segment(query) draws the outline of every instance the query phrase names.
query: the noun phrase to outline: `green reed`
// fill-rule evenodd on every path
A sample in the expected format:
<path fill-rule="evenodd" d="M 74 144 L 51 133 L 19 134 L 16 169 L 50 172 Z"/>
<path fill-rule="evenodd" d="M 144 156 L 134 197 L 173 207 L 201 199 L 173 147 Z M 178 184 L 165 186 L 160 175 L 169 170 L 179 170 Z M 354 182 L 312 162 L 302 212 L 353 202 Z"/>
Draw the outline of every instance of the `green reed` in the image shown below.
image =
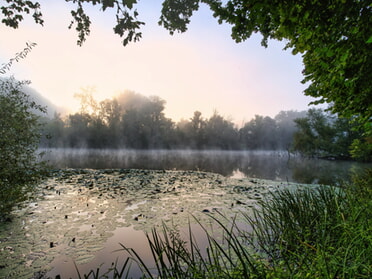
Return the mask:
<path fill-rule="evenodd" d="M 200 248 L 189 225 L 187 238 L 181 237 L 179 231 L 163 225 L 161 229 L 154 229 L 147 236 L 154 263 L 153 267 L 148 267 L 134 249 L 121 246 L 129 255 L 130 260 L 136 262 L 142 271 L 142 278 L 372 278 L 372 231 L 370 218 L 372 214 L 372 170 L 367 170 L 363 176 L 357 176 L 352 184 L 341 187 L 332 187 L 324 186 L 277 191 L 261 202 L 260 207 L 250 214 L 244 212 L 232 219 L 220 214 L 210 214 L 210 217 L 221 232 L 218 236 L 196 219 L 206 235 L 208 244 L 205 249 Z M 129 277 L 129 261 L 128 259 L 122 269 L 128 268 L 125 279 Z M 123 278 L 124 271 L 108 278 Z M 243 229 L 240 225 L 243 219 L 249 229 Z"/>

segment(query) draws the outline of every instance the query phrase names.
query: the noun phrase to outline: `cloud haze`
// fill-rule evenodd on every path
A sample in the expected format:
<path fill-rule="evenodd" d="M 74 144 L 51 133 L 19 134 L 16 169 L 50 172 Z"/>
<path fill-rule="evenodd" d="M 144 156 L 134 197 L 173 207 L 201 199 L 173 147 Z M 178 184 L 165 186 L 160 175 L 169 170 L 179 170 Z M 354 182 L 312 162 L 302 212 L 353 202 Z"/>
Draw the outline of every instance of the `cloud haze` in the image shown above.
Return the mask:
<path fill-rule="evenodd" d="M 194 17 L 188 31 L 184 34 L 168 35 L 166 30 L 156 25 L 161 10 L 158 1 L 144 1 L 138 9 L 147 25 L 143 29 L 143 40 L 123 48 L 120 38 L 113 34 L 113 14 L 102 13 L 96 8 L 87 10 L 92 17 L 93 27 L 90 37 L 81 48 L 76 45 L 77 35 L 75 31 L 66 29 L 71 19 L 68 8 L 71 4 L 60 2 L 42 1 L 42 7 L 45 20 L 45 27 L 38 26 L 29 20 L 25 21 L 17 31 L 1 25 L 0 30 L 3 39 L 0 48 L 0 64 L 6 63 L 16 52 L 23 49 L 27 40 L 38 44 L 26 58 L 13 65 L 11 72 L 19 79 L 28 79 L 32 81 L 32 87 L 59 106 L 67 107 L 73 110 L 78 108 L 78 103 L 72 96 L 83 87 L 92 86 L 96 88 L 95 97 L 100 100 L 111 96 L 128 89 L 147 95 L 156 95 L 167 101 L 166 115 L 176 120 L 191 117 L 195 110 L 200 110 L 207 118 L 216 110 L 224 116 L 230 116 L 237 123 L 251 118 L 256 114 L 273 116 L 281 110 L 295 109 L 300 110 L 307 109 L 307 104 L 312 100 L 302 94 L 304 87 L 301 83 L 301 57 L 292 55 L 289 51 L 282 51 L 284 43 L 271 41 L 267 50 L 260 45 L 260 36 L 255 36 L 241 44 L 234 43 L 229 34 L 229 27 L 218 25 L 209 12 L 202 8 Z"/>

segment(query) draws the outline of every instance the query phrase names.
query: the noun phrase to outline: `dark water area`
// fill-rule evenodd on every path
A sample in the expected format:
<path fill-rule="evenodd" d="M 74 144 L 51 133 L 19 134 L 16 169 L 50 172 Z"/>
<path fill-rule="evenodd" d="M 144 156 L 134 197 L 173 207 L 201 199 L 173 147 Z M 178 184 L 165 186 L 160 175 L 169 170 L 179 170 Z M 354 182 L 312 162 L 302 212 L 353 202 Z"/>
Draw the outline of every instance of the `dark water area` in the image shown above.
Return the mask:
<path fill-rule="evenodd" d="M 366 168 L 371 168 L 372 164 L 366 164 L 350 161 L 338 161 L 306 158 L 290 155 L 285 151 L 223 151 L 171 150 L 128 150 L 122 149 L 118 150 L 106 149 L 43 149 L 46 153 L 45 158 L 53 168 L 79 168 L 102 169 L 130 169 L 167 170 L 186 170 L 203 171 L 217 173 L 227 177 L 240 178 L 254 178 L 310 184 L 338 185 L 341 181 L 349 179 L 352 174 Z"/>

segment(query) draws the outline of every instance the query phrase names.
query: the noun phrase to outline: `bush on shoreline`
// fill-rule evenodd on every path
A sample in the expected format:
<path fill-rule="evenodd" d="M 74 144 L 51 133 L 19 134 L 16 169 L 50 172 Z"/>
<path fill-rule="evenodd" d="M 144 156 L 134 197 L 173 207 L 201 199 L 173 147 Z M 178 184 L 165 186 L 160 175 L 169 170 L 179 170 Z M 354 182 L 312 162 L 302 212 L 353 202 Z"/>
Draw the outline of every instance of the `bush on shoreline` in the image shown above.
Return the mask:
<path fill-rule="evenodd" d="M 28 95 L 23 92 L 23 87 L 28 82 L 20 82 L 12 78 L 9 79 L 0 79 L 0 164 L 0 221 L 7 218 L 13 207 L 28 198 L 38 181 L 43 178 L 46 173 L 45 163 L 39 162 L 39 154 L 37 153 L 40 137 L 40 131 L 41 125 L 39 121 L 39 117 L 35 112 L 44 113 L 45 109 L 34 102 Z"/>

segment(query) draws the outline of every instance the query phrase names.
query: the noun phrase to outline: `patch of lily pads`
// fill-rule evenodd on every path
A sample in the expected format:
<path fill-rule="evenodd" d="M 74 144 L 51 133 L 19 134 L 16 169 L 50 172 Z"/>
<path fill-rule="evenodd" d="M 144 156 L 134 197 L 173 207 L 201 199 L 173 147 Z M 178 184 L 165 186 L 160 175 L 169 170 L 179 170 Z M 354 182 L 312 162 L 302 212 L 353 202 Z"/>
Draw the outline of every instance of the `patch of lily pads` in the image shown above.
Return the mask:
<path fill-rule="evenodd" d="M 50 264 L 58 257 L 71 258 L 79 265 L 89 262 L 103 249 L 108 238 L 112 236 L 117 228 L 131 227 L 139 231 L 149 232 L 153 227 L 161 226 L 163 222 L 171 226 L 184 227 L 195 218 L 202 223 L 212 222 L 209 215 L 222 216 L 233 216 L 242 211 L 248 212 L 254 207 L 259 206 L 259 202 L 268 192 L 290 187 L 297 188 L 298 184 L 244 178 L 240 179 L 227 178 L 217 174 L 193 171 L 134 170 L 122 169 L 96 170 L 81 169 L 67 169 L 55 171 L 53 176 L 42 183 L 39 189 L 37 199 L 16 210 L 12 221 L 0 224 L 0 278 L 31 278 L 41 271 L 47 271 L 54 267 Z"/>

